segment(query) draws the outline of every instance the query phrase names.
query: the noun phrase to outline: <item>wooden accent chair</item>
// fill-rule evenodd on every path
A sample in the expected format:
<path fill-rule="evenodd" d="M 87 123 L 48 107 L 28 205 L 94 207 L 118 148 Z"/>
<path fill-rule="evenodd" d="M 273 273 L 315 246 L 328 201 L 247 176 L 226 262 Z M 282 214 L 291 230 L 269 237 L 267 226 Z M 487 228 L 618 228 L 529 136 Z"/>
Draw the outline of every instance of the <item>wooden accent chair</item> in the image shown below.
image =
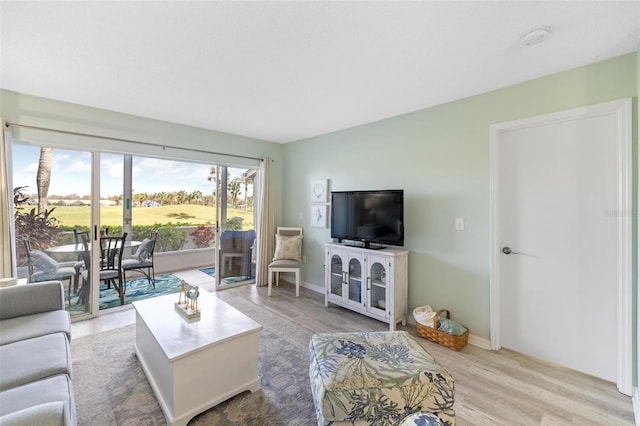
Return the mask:
<path fill-rule="evenodd" d="M 294 273 L 295 277 L 296 297 L 299 297 L 300 277 L 300 272 L 302 260 L 301 255 L 303 232 L 301 227 L 278 227 L 276 234 L 276 246 L 273 260 L 268 267 L 269 274 L 268 281 L 268 296 L 271 296 L 272 281 L 274 272 L 276 275 L 276 285 L 279 285 L 279 277 L 280 273 L 285 272 Z"/>

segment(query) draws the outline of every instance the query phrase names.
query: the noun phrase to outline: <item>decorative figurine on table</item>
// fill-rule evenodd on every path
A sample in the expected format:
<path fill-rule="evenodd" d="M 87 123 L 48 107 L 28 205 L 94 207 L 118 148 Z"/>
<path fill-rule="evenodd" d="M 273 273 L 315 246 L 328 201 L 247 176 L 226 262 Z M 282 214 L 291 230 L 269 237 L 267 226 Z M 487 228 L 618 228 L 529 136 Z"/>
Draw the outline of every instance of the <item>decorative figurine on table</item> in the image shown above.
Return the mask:
<path fill-rule="evenodd" d="M 186 296 L 185 281 L 183 280 L 181 280 L 181 284 L 180 288 L 179 299 L 177 303 L 178 305 L 182 305 L 186 303 Z M 183 303 L 183 295 L 185 295 L 185 299 Z"/>
<path fill-rule="evenodd" d="M 199 311 L 198 306 L 199 288 L 197 285 L 196 287 L 191 289 L 186 293 L 187 303 L 187 308 L 197 312 Z"/>
<path fill-rule="evenodd" d="M 182 316 L 189 321 L 192 321 L 200 319 L 200 311 L 198 307 L 199 288 L 198 286 L 192 287 L 188 290 L 186 288 L 188 285 L 182 279 L 181 283 L 181 287 L 178 301 L 175 305 L 175 310 Z"/>

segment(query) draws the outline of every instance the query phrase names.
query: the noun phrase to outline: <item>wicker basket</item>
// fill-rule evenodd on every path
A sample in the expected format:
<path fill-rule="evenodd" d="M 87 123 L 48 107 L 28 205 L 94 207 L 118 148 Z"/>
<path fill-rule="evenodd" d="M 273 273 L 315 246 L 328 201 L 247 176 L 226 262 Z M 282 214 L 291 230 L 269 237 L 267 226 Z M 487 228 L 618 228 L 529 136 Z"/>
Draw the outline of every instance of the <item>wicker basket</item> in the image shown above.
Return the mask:
<path fill-rule="evenodd" d="M 441 309 L 436 314 L 433 320 L 433 327 L 426 326 L 417 322 L 417 335 L 424 338 L 447 347 L 456 351 L 460 350 L 467 344 L 469 332 L 468 330 L 463 334 L 459 336 L 452 335 L 438 330 L 438 321 L 442 313 L 445 312 L 447 318 L 450 318 L 450 312 L 445 309 Z"/>

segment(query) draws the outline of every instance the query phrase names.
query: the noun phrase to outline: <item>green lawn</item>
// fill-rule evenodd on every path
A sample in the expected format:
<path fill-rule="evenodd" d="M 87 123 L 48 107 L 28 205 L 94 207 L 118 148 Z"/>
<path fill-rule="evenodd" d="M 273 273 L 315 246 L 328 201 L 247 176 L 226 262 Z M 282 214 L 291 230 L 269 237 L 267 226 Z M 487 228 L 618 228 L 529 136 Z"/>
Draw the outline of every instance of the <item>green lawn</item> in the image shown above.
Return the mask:
<path fill-rule="evenodd" d="M 158 223 L 164 223 L 204 225 L 215 223 L 215 208 L 206 206 L 187 204 L 171 205 L 156 207 L 133 207 L 132 212 L 132 224 L 140 226 Z M 76 227 L 89 227 L 91 210 L 89 206 L 56 206 L 52 215 L 60 221 L 60 226 L 68 229 Z M 100 206 L 101 227 L 122 226 L 122 206 Z M 253 211 L 249 210 L 246 214 L 244 210 L 229 208 L 227 214 L 228 218 L 237 217 L 243 217 L 243 229 L 253 229 Z"/>

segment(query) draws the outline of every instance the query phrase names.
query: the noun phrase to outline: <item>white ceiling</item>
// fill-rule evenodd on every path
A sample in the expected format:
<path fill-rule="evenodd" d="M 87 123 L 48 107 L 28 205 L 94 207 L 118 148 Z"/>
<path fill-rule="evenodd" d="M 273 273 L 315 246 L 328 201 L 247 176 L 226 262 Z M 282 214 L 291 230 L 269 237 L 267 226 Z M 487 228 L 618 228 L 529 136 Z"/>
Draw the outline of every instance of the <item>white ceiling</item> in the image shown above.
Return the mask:
<path fill-rule="evenodd" d="M 312 1 L 245 2 L 241 1 L 90 1 L 0 1 L 1 26 L 0 87 L 9 90 L 121 112 L 283 143 L 303 139 L 429 107 L 634 51 L 640 46 L 640 2 L 636 1 L 501 1 L 375 1 L 338 2 Z M 550 38 L 538 45 L 526 47 L 519 42 L 524 33 L 543 24 L 551 28 Z"/>

